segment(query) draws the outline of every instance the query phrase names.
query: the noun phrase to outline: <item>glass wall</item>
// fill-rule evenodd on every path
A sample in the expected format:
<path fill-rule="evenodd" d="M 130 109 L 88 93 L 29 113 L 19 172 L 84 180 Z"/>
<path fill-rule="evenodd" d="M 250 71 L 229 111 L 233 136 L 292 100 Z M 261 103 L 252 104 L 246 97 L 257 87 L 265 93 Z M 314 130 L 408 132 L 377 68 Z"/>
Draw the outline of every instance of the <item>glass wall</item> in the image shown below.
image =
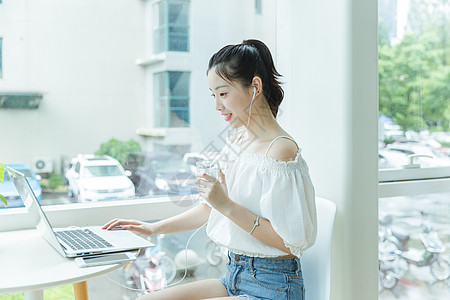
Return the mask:
<path fill-rule="evenodd" d="M 1 132 L 2 140 L 15 140 L 15 146 L 3 148 L 0 162 L 20 170 L 31 172 L 36 194 L 42 194 L 40 200 L 44 206 L 49 205 L 97 202 L 142 198 L 189 196 L 197 190 L 192 188 L 194 165 L 187 160 L 202 156 L 212 142 L 219 151 L 224 139 L 221 135 L 227 131 L 228 125 L 215 110 L 207 84 L 206 71 L 208 60 L 212 54 L 226 44 L 237 43 L 249 37 L 262 39 L 276 53 L 276 26 L 254 26 L 262 18 L 273 24 L 276 17 L 275 1 L 267 1 L 256 10 L 252 0 L 247 5 L 251 15 L 235 20 L 214 17 L 204 12 L 220 10 L 244 16 L 239 1 L 232 1 L 225 6 L 221 1 L 197 1 L 164 0 L 160 1 L 133 1 L 133 5 L 104 1 L 93 3 L 84 0 L 74 6 L 35 2 L 16 7 L 21 16 L 1 20 L 11 29 L 4 34 L 8 71 L 0 82 L 1 102 L 0 118 L 3 124 L 14 124 Z M 10 209 L 21 206 L 13 187 L 1 185 L 1 194 L 12 201 L 6 206 L 0 201 L 0 207 Z M 13 7 L 0 7 L 4 16 L 12 13 Z M 60 18 L 49 14 L 54 8 L 60 11 Z M 203 26 L 214 20 L 215 26 Z M 102 5 L 106 7 L 95 12 L 96 7 Z M 240 23 L 238 31 L 233 29 L 236 23 Z M 115 174 L 107 173 L 110 169 L 117 170 Z M 106 173 L 110 176 L 94 176 Z M 90 172 L 95 167 L 99 172 Z M 163 54 L 162 58 L 154 56 Z"/>
<path fill-rule="evenodd" d="M 276 0 L 260 1 L 256 11 L 254 1 L 199 1 L 84 0 L 73 2 L 16 0 L 0 6 L 0 15 L 9 17 L 0 20 L 3 64 L 0 86 L 0 135 L 2 142 L 0 163 L 27 174 L 35 195 L 50 215 L 53 207 L 60 212 L 69 211 L 67 221 L 84 222 L 86 217 L 78 212 L 79 208 L 97 208 L 103 205 L 115 208 L 118 216 L 122 218 L 123 206 L 130 202 L 137 205 L 158 203 L 162 217 L 173 212 L 173 207 L 187 207 L 198 201 L 194 184 L 195 162 L 205 158 L 205 153 L 211 151 L 211 144 L 217 152 L 224 143 L 224 134 L 228 133 L 229 125 L 215 109 L 207 82 L 206 71 L 209 58 L 224 45 L 239 43 L 248 38 L 262 39 L 276 56 Z M 221 276 L 224 260 L 222 249 L 212 247 L 204 233 L 200 231 L 194 246 L 189 247 L 198 259 L 189 271 L 188 277 Z M 0 192 L 8 203 L 0 202 L 0 218 L 26 214 L 21 200 L 13 185 L 6 177 L 5 183 L 0 183 Z M 163 251 L 174 261 L 192 232 L 184 235 L 167 236 L 153 242 L 164 242 Z M 142 289 L 127 272 L 120 272 L 114 280 L 131 288 L 122 290 L 123 294 L 132 293 L 132 288 Z M 185 268 L 176 265 L 176 278 L 180 279 Z M 219 10 L 221 14 L 210 14 Z"/>
<path fill-rule="evenodd" d="M 0 36 L 0 78 L 4 77 L 3 76 L 3 66 L 2 62 L 3 58 L 2 59 L 3 55 L 3 49 L 2 51 L 3 47 L 3 40 Z"/>
<path fill-rule="evenodd" d="M 450 49 L 448 42 L 450 35 L 450 2 L 445 0 L 379 0 L 379 157 L 380 179 L 379 224 L 379 299 L 447 299 L 450 295 L 450 262 L 449 237 L 450 223 L 448 217 L 450 205 L 450 91 L 448 83 L 450 79 Z"/>

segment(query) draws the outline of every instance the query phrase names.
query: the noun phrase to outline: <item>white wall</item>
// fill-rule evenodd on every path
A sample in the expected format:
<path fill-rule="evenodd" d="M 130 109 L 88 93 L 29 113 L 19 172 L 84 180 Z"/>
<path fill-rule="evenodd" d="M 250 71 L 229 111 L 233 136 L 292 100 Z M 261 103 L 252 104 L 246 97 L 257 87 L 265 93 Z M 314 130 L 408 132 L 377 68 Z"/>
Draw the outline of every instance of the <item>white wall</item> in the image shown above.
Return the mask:
<path fill-rule="evenodd" d="M 305 158 L 308 162 L 317 195 L 330 199 L 337 204 L 337 215 L 334 233 L 332 255 L 332 299 L 353 300 L 378 299 L 377 286 L 378 247 L 377 240 L 377 115 L 377 0 L 341 0 L 307 1 L 281 0 L 279 4 L 278 59 L 280 71 L 288 80 L 286 87 L 286 101 L 281 108 L 283 112 L 281 121 L 300 143 Z"/>

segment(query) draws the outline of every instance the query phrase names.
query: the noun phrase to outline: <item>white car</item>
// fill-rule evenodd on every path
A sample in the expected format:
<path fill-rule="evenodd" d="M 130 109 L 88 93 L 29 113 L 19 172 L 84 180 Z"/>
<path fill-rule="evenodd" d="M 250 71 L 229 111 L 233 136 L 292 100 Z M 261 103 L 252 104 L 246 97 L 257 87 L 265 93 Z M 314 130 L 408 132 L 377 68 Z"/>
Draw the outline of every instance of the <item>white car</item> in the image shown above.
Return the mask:
<path fill-rule="evenodd" d="M 68 189 L 69 197 L 73 198 L 77 198 L 79 202 L 89 202 L 103 200 L 123 199 L 135 196 L 135 188 L 133 183 L 128 177 L 132 173 L 129 171 L 125 171 L 119 162 L 114 158 L 107 156 L 83 155 L 79 155 L 72 161 L 73 165 L 65 174 L 68 181 Z"/>

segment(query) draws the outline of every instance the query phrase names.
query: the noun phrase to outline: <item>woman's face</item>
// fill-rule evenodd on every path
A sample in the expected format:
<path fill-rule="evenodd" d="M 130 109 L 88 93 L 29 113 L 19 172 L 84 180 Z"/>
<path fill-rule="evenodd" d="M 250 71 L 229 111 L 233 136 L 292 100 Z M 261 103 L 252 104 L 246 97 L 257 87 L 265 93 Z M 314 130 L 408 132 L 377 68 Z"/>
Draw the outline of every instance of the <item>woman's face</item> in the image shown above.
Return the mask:
<path fill-rule="evenodd" d="M 237 128 L 247 124 L 248 118 L 249 107 L 252 95 L 249 88 L 245 88 L 240 84 L 236 82 L 230 83 L 218 76 L 213 67 L 208 73 L 208 77 L 209 85 L 212 95 L 215 100 L 215 107 L 221 114 L 226 122 L 233 128 Z"/>

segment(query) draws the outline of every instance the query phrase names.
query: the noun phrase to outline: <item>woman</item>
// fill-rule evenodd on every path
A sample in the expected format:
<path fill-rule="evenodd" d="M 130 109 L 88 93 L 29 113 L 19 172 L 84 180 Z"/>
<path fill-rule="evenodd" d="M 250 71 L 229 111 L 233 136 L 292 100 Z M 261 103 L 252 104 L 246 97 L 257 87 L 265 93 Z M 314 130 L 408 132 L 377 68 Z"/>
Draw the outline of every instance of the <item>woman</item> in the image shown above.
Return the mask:
<path fill-rule="evenodd" d="M 222 152 L 227 161 L 225 171 L 221 171 L 219 180 L 206 174 L 198 174 L 199 195 L 206 201 L 177 216 L 151 224 L 133 220 L 114 219 L 105 225 L 105 229 L 122 228 L 146 235 L 184 231 L 199 228 L 207 222 L 207 234 L 215 242 L 229 249 L 229 261 L 226 275 L 220 279 L 209 279 L 168 288 L 139 298 L 146 299 L 304 299 L 304 290 L 300 260 L 302 253 L 314 243 L 316 236 L 316 212 L 313 187 L 306 163 L 296 142 L 278 123 L 276 117 L 284 94 L 277 78 L 281 76 L 276 70 L 269 50 L 265 44 L 257 40 L 247 40 L 240 44 L 226 46 L 211 57 L 207 72 L 210 89 L 215 100 L 215 107 L 232 128 L 243 128 L 230 137 Z"/>

